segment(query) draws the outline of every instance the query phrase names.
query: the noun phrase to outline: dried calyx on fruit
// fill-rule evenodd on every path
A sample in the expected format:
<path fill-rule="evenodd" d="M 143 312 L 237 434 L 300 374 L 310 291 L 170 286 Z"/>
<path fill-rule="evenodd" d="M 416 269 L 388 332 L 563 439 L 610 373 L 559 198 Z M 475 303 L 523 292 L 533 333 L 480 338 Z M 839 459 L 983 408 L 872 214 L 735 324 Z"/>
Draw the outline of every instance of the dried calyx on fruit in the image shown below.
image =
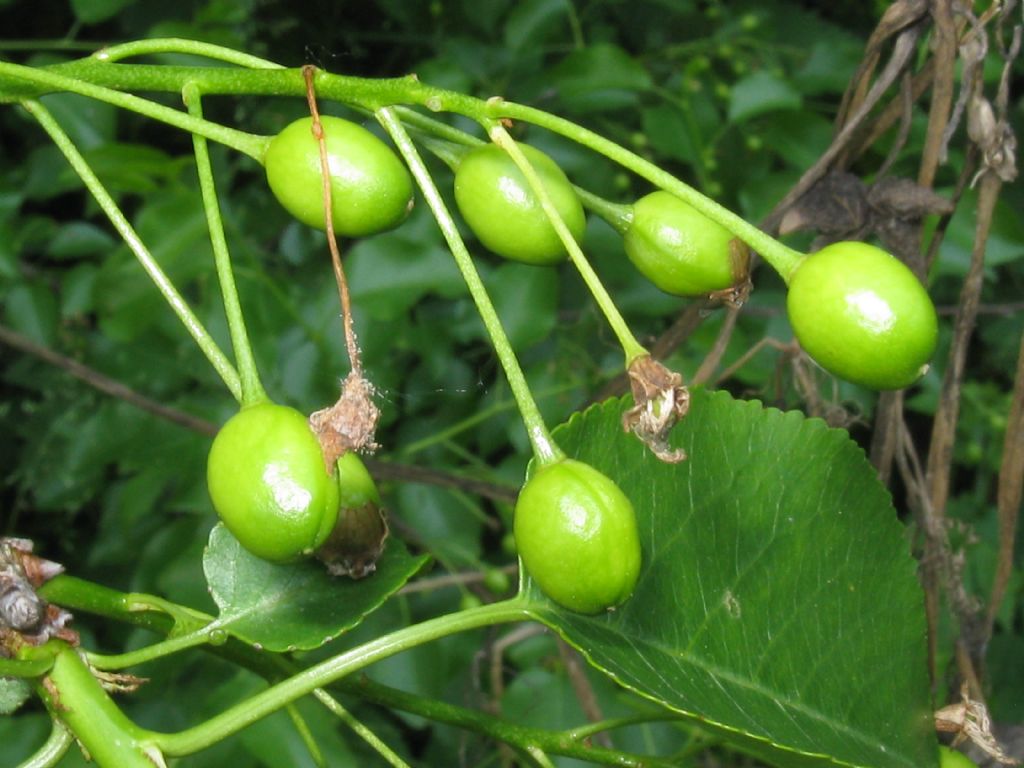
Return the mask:
<path fill-rule="evenodd" d="M 356 579 L 363 578 L 375 570 L 377 562 L 384 550 L 389 531 L 377 486 L 357 453 L 347 452 L 337 461 L 336 474 L 339 490 L 339 507 L 338 520 L 333 530 L 315 554 L 326 566 L 331 575 L 347 575 Z"/>

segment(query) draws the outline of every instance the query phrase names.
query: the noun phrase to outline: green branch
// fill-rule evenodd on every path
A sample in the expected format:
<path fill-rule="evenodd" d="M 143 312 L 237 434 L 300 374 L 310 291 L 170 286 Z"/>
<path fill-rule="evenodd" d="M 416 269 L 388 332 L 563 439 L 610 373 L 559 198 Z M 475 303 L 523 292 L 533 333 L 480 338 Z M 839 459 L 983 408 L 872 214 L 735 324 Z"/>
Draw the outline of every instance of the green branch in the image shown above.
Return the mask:
<path fill-rule="evenodd" d="M 74 737 L 61 721 L 54 720 L 50 735 L 47 740 L 32 757 L 20 764 L 17 768 L 50 768 L 58 763 L 74 741 Z"/>
<path fill-rule="evenodd" d="M 162 763 L 159 751 L 146 742 L 146 732 L 133 723 L 112 700 L 75 649 L 63 641 L 51 640 L 48 644 L 32 651 L 40 656 L 51 656 L 53 665 L 47 676 L 37 683 L 36 690 L 45 703 L 53 718 L 67 726 L 90 756 L 102 768 L 151 768 Z"/>
<path fill-rule="evenodd" d="M 388 634 L 304 670 L 199 725 L 176 734 L 150 733 L 146 739 L 170 756 L 190 754 L 214 744 L 294 701 L 371 664 L 416 646 L 460 632 L 503 623 L 532 619 L 526 603 L 517 598 L 425 621 Z"/>
<path fill-rule="evenodd" d="M 537 744 L 552 753 L 600 764 L 628 768 L 669 766 L 672 762 L 590 746 L 584 739 L 592 733 L 625 724 L 625 718 L 561 732 L 517 725 L 494 715 L 396 689 L 363 676 L 352 676 L 333 684 L 343 692 L 378 705 L 415 714 L 431 720 L 467 730 L 513 745 Z M 149 595 L 121 593 L 94 583 L 63 574 L 47 582 L 40 590 L 40 595 L 50 602 L 72 610 L 96 614 L 166 635 L 174 628 L 167 611 L 192 616 L 206 616 L 183 606 L 176 606 Z M 225 644 L 216 646 L 206 645 L 202 649 L 241 666 L 269 680 L 275 680 L 295 673 L 295 666 L 283 656 L 258 651 L 234 638 L 229 638 Z M 633 723 L 666 719 L 660 712 L 643 718 L 629 718 Z"/>
<path fill-rule="evenodd" d="M 67 76 L 54 69 L 39 69 L 0 61 L 0 101 L 6 100 L 29 101 L 51 92 L 74 92 L 140 114 L 224 144 L 252 157 L 261 163 L 271 137 L 258 136 L 194 117 L 179 111 L 136 96 Z M 37 86 L 26 91 L 25 82 Z M 97 66 L 114 68 L 120 66 L 100 64 Z M 188 82 L 183 82 L 177 90 L 183 89 Z"/>

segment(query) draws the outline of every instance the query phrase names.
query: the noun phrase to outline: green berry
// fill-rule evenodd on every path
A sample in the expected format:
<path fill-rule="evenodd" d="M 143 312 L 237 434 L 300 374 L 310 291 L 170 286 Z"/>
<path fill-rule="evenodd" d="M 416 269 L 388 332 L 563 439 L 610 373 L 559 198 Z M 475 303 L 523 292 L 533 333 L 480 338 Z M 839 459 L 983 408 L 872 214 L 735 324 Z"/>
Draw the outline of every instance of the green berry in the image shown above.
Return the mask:
<path fill-rule="evenodd" d="M 413 204 L 412 180 L 407 170 L 393 150 L 365 128 L 341 118 L 321 116 L 321 122 L 325 136 L 331 180 L 332 220 L 335 234 L 349 237 L 360 237 L 392 229 L 405 219 Z M 263 160 L 270 188 L 281 204 L 301 222 L 319 229 L 325 229 L 322 171 L 319 143 L 312 131 L 312 118 L 306 117 L 291 123 L 272 140 Z"/>
<path fill-rule="evenodd" d="M 679 296 L 698 296 L 729 288 L 738 280 L 730 246 L 733 235 L 723 227 L 709 219 L 687 203 L 665 191 L 656 191 L 638 200 L 633 207 L 633 218 L 623 237 L 625 253 L 642 274 L 663 291 Z"/>
<path fill-rule="evenodd" d="M 801 262 L 790 279 L 787 308 L 793 330 L 803 348 L 823 368 L 841 378 L 876 390 L 891 390 L 907 387 L 923 374 L 934 352 L 937 338 L 937 315 L 927 292 L 912 272 L 900 261 L 881 249 L 861 242 L 838 242 L 810 255 Z"/>
<path fill-rule="evenodd" d="M 215 509 L 227 528 L 249 552 L 272 562 L 288 562 L 312 553 L 326 538 L 336 523 L 338 512 L 338 486 L 336 480 L 328 474 L 319 442 L 302 414 L 291 408 L 269 403 L 245 407 L 227 422 L 217 434 L 208 458 L 207 476 L 209 492 Z"/>
<path fill-rule="evenodd" d="M 469 227 L 485 247 L 503 257 L 528 264 L 543 265 L 555 264 L 565 259 L 566 251 L 525 177 L 508 154 L 497 145 L 490 144 L 476 147 L 461 158 L 455 176 L 455 197 L 459 210 Z M 567 177 L 553 160 L 541 151 L 527 145 L 519 146 L 542 181 L 549 196 L 574 238 L 580 241 L 585 228 L 585 217 L 582 205 Z"/>
<path fill-rule="evenodd" d="M 561 606 L 580 613 L 593 614 L 619 606 L 632 594 L 640 572 L 641 553 L 635 512 L 630 501 L 612 480 L 587 464 L 571 459 L 565 459 L 537 470 L 523 487 L 515 507 L 514 530 L 519 553 L 526 571 L 546 595 Z"/>

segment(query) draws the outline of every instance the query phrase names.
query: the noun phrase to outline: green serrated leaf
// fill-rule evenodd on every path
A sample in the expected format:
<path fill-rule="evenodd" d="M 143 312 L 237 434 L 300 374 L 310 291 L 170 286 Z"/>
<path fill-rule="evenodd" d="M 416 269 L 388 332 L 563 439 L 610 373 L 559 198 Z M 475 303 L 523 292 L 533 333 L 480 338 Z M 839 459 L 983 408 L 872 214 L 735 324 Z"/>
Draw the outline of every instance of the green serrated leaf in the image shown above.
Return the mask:
<path fill-rule="evenodd" d="M 321 563 L 313 561 L 284 565 L 275 565 L 249 554 L 221 523 L 212 530 L 203 561 L 204 570 L 211 594 L 220 610 L 217 622 L 219 627 L 244 641 L 271 651 L 309 650 L 320 646 L 357 625 L 420 570 L 428 558 L 411 556 L 399 540 L 391 538 L 374 574 L 362 580 L 330 577 Z"/>
<path fill-rule="evenodd" d="M 576 416 L 556 434 L 568 454 L 588 462 L 615 479 L 637 507 L 645 563 L 634 596 L 616 611 L 597 618 L 574 614 L 551 604 L 527 578 L 527 595 L 538 602 L 537 615 L 620 683 L 723 734 L 732 742 L 777 765 L 847 765 L 882 768 L 935 766 L 935 738 L 930 719 L 922 596 L 906 541 L 887 494 L 863 454 L 843 431 L 828 428 L 823 421 L 695 390 L 689 415 L 674 430 L 672 441 L 690 454 L 683 464 L 664 465 L 619 426 L 623 403 L 614 400 Z"/>

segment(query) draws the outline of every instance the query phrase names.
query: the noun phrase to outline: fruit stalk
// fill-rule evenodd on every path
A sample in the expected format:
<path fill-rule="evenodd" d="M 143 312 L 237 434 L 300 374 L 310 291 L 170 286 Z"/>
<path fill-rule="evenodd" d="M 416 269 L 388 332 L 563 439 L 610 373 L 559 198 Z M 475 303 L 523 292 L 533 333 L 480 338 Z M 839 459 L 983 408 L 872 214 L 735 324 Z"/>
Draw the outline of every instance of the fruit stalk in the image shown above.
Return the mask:
<path fill-rule="evenodd" d="M 142 266 L 236 399 L 241 401 L 241 386 L 238 373 L 152 256 L 111 196 L 67 135 L 46 108 L 38 101 L 26 101 L 21 104 L 40 124 L 65 156 L 116 230 L 132 251 Z"/>
<path fill-rule="evenodd" d="M 598 152 L 688 203 L 704 215 L 727 229 L 761 255 L 780 275 L 787 283 L 805 256 L 776 240 L 740 217 L 640 156 L 601 136 L 570 121 L 537 109 L 499 99 L 487 101 L 487 112 L 493 118 L 510 118 L 524 120 L 557 133 Z"/>
<path fill-rule="evenodd" d="M 262 385 L 246 328 L 236 286 L 219 206 L 207 141 L 203 136 L 193 133 L 192 137 L 199 181 L 218 278 L 221 290 L 233 348 L 239 371 L 242 407 L 268 401 L 268 397 Z M 190 114 L 199 118 L 203 117 L 200 89 L 194 84 L 189 84 L 183 91 L 183 97 Z"/>
<path fill-rule="evenodd" d="M 488 132 L 492 140 L 509 154 L 516 165 L 524 175 L 573 262 L 608 322 L 623 349 L 627 369 L 636 359 L 650 355 L 648 351 L 636 340 L 616 306 L 558 212 L 538 175 L 514 140 L 498 122 L 488 127 Z"/>
<path fill-rule="evenodd" d="M 413 174 L 445 238 L 465 281 L 491 339 L 510 386 L 526 428 L 536 461 L 542 465 L 555 463 L 565 456 L 547 429 L 505 332 L 455 223 L 426 166 L 392 108 L 384 108 L 377 111 L 377 118 L 391 136 Z"/>

